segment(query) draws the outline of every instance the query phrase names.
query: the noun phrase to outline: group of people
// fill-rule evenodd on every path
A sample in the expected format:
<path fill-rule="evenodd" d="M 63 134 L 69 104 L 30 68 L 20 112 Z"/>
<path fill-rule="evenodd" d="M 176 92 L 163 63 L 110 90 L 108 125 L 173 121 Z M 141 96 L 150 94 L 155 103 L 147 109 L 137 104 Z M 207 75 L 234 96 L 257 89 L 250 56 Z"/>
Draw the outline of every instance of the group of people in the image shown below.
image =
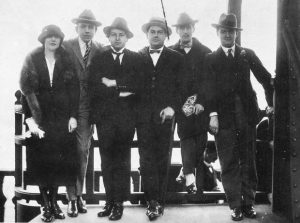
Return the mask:
<path fill-rule="evenodd" d="M 134 36 L 124 18 L 116 17 L 110 26 L 104 27 L 103 31 L 110 42 L 110 46 L 103 46 L 92 39 L 101 24 L 95 17 L 91 10 L 85 10 L 73 21 L 78 37 L 64 42 L 64 34 L 57 25 L 45 26 L 38 38 L 42 45 L 27 56 L 21 72 L 20 85 L 24 97 L 23 104 L 26 125 L 31 135 L 27 140 L 27 169 L 39 187 L 43 209 L 42 220 L 46 222 L 66 218 L 56 201 L 58 186 L 66 186 L 67 190 L 68 204 L 67 215 L 71 217 L 87 212 L 82 196 L 83 186 L 94 123 L 98 134 L 103 179 L 106 195 L 106 204 L 98 214 L 99 218 L 107 216 L 111 220 L 120 220 L 124 211 L 123 202 L 129 199 L 130 191 L 130 148 L 136 129 L 140 159 L 140 170 L 147 207 L 146 214 L 151 221 L 163 214 L 168 171 L 170 145 L 173 139 L 174 122 L 178 124 L 183 167 L 180 177 L 184 183 L 188 193 L 202 193 L 203 183 L 195 184 L 195 169 L 203 169 L 203 153 L 206 147 L 208 131 L 215 136 L 217 151 L 220 160 L 222 181 L 233 220 L 239 221 L 244 217 L 255 218 L 254 201 L 257 181 L 255 165 L 255 127 L 258 122 L 258 108 L 256 96 L 250 81 L 250 70 L 264 87 L 267 101 L 272 111 L 272 93 L 271 76 L 252 50 L 242 47 L 235 43 L 239 29 L 235 14 L 222 14 L 218 23 L 213 24 L 222 45 L 214 52 L 193 37 L 196 21 L 185 13 L 180 14 L 175 27 L 180 40 L 173 46 L 165 47 L 165 40 L 173 32 L 162 17 L 153 17 L 141 27 L 150 45 L 135 53 L 126 48 L 126 42 Z"/>

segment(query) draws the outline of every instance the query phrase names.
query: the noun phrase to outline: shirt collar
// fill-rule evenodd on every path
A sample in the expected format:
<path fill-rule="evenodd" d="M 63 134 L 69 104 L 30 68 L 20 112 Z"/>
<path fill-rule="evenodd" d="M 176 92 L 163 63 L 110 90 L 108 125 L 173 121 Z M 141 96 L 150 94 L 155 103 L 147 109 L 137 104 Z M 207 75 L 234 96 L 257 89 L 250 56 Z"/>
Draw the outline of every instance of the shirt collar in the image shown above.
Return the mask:
<path fill-rule="evenodd" d="M 118 51 L 117 51 L 111 46 L 110 46 L 113 52 L 117 53 L 121 53 L 122 54 L 125 48 L 125 47 Z"/>
<path fill-rule="evenodd" d="M 160 55 L 164 47 L 163 45 L 161 48 L 155 49 L 155 50 L 160 50 Z M 154 49 L 152 49 L 149 45 L 149 51 L 152 50 L 154 50 Z"/>
<path fill-rule="evenodd" d="M 232 49 L 232 53 L 234 56 L 235 52 L 235 45 L 233 45 L 233 46 L 229 48 L 222 46 L 221 45 L 223 52 L 224 50 L 225 55 L 228 55 L 228 50 L 231 49 Z"/>
<path fill-rule="evenodd" d="M 80 47 L 80 48 L 84 48 L 85 50 L 86 46 L 86 43 L 79 37 L 78 39 Z M 91 41 L 89 41 L 88 45 L 90 46 L 91 45 Z"/>

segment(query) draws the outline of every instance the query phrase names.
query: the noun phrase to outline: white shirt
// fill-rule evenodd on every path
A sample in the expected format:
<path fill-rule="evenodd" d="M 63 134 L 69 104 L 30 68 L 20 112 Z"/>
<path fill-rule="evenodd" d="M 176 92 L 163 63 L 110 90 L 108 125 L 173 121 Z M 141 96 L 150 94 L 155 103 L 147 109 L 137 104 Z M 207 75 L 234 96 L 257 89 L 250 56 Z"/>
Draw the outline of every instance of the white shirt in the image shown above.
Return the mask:
<path fill-rule="evenodd" d="M 234 44 L 231 48 L 227 48 L 223 46 L 221 46 L 226 56 L 228 56 L 228 50 L 231 49 L 232 51 L 231 52 L 233 57 L 234 57 L 235 51 L 235 46 Z"/>
<path fill-rule="evenodd" d="M 86 43 L 85 42 L 80 39 L 82 38 L 78 38 L 80 49 L 82 57 L 84 57 L 86 50 L 87 46 L 86 48 Z M 91 46 L 91 41 L 87 44 L 90 46 Z"/>
<path fill-rule="evenodd" d="M 118 51 L 118 52 L 112 47 L 111 46 L 112 51 L 114 51 L 116 53 L 121 53 L 120 57 L 119 55 L 120 64 L 122 64 L 122 59 L 124 55 L 123 50 L 124 52 L 125 47 Z M 113 53 L 112 53 L 114 60 L 116 59 L 117 55 Z"/>
<path fill-rule="evenodd" d="M 164 46 L 158 49 L 155 49 L 155 50 L 160 50 L 160 53 L 154 53 L 150 54 L 150 56 L 152 59 L 153 64 L 155 67 L 161 54 L 163 50 Z M 154 50 L 154 49 L 151 49 L 149 46 L 149 51 L 152 50 Z"/>
<path fill-rule="evenodd" d="M 49 61 L 45 56 L 46 61 L 49 74 L 50 82 L 51 87 L 52 87 L 53 79 L 53 74 L 56 60 L 54 59 L 53 61 Z"/>

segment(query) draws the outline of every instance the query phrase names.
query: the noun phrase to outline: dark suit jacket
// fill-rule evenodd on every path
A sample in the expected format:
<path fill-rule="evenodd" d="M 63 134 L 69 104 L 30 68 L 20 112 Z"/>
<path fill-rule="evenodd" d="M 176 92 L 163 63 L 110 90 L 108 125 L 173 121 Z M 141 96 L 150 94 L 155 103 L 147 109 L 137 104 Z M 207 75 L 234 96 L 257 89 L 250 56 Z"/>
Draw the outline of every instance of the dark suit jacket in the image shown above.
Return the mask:
<path fill-rule="evenodd" d="M 265 91 L 265 94 L 268 105 L 272 106 L 273 88 L 271 84 L 271 75 L 265 68 L 257 56 L 252 50 L 236 45 L 234 60 L 234 65 L 230 66 L 227 58 L 221 47 L 216 51 L 208 55 L 206 59 L 207 73 L 210 85 L 208 89 L 210 92 L 210 105 L 212 110 L 217 111 L 218 115 L 220 128 L 222 129 L 233 127 L 235 116 L 234 118 L 235 110 L 235 95 L 239 96 L 249 125 L 255 126 L 259 120 L 259 111 L 256 94 L 252 87 L 250 79 L 250 70 L 254 75 L 260 84 L 261 83 Z"/>
<path fill-rule="evenodd" d="M 89 78 L 89 86 L 91 98 L 91 123 L 98 123 L 112 116 L 121 118 L 127 116 L 132 118 L 130 119 L 135 119 L 136 102 L 138 97 L 141 85 L 140 83 L 141 77 L 140 62 L 139 55 L 136 53 L 127 49 L 124 49 L 124 54 L 121 65 L 120 70 L 116 70 L 114 58 L 112 57 L 112 49 L 108 48 L 104 52 L 100 53 L 93 58 L 90 67 L 88 68 Z M 103 77 L 116 80 L 117 84 L 117 88 L 113 87 L 106 87 L 102 82 Z M 135 94 L 123 98 L 118 96 L 120 92 L 131 92 Z M 119 103 L 127 103 L 131 108 L 122 110 Z"/>
<path fill-rule="evenodd" d="M 179 93 L 178 95 L 180 84 L 179 85 L 180 77 L 184 71 L 184 63 L 183 56 L 179 53 L 166 47 L 164 47 L 159 59 L 155 67 L 154 66 L 151 58 L 149 52 L 149 47 L 146 47 L 139 51 L 142 59 L 143 81 L 143 90 L 141 94 L 140 100 L 138 104 L 138 122 L 150 122 L 151 119 L 158 123 L 161 123 L 160 113 L 163 109 L 167 107 L 172 107 L 177 112 L 179 105 Z"/>
<path fill-rule="evenodd" d="M 89 109 L 89 99 L 87 86 L 88 84 L 88 78 L 87 69 L 86 69 L 83 61 L 83 57 L 81 53 L 79 44 L 78 39 L 79 38 L 75 38 L 63 42 L 63 46 L 70 55 L 72 60 L 74 64 L 77 75 L 80 82 L 80 94 L 79 111 L 88 111 Z M 94 41 L 92 41 L 91 50 L 88 58 L 87 67 L 90 65 L 92 59 L 96 53 L 98 51 L 102 51 L 102 45 Z"/>
<path fill-rule="evenodd" d="M 205 86 L 206 82 L 205 77 L 203 70 L 204 64 L 204 60 L 206 55 L 212 51 L 209 48 L 200 43 L 196 38 L 192 38 L 192 47 L 190 51 L 186 54 L 184 50 L 180 48 L 180 44 L 179 40 L 175 45 L 169 47 L 179 52 L 184 56 L 186 69 L 185 75 L 182 75 L 180 83 L 182 84 L 180 95 L 181 101 L 180 105 L 182 106 L 185 102 L 188 97 L 197 94 L 197 98 L 196 102 L 204 106 L 204 112 L 199 115 L 194 114 L 190 116 L 186 117 L 183 113 L 181 109 L 179 111 L 176 115 L 176 119 L 178 124 L 178 134 L 181 139 L 207 132 L 208 122 L 208 109 L 206 105 L 205 93 Z"/>

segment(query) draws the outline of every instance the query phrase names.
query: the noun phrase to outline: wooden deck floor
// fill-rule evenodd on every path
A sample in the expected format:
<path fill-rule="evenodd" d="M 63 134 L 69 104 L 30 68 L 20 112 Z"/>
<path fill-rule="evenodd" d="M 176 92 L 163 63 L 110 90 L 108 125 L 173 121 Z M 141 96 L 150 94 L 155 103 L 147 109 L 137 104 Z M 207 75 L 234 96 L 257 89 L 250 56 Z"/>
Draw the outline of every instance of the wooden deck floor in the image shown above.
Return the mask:
<path fill-rule="evenodd" d="M 165 210 L 165 214 L 161 217 L 156 220 L 156 223 L 162 222 L 167 223 L 231 223 L 233 222 L 230 217 L 230 213 L 229 209 L 227 205 L 168 205 Z M 245 218 L 241 223 L 288 223 L 288 221 L 277 216 L 272 214 L 270 205 L 257 205 L 256 208 L 258 215 L 256 219 L 249 219 Z M 122 219 L 117 222 L 130 223 L 149 223 L 149 221 L 145 214 L 145 207 L 138 205 L 126 205 L 124 211 Z M 81 214 L 76 218 L 71 218 L 67 216 L 65 220 L 55 220 L 55 222 L 68 223 L 78 223 L 113 222 L 108 220 L 108 218 L 101 218 L 97 217 L 97 214 L 100 209 L 100 206 L 88 206 L 88 214 Z M 30 222 L 42 222 L 39 215 Z M 63 211 L 66 212 L 66 207 L 63 207 Z"/>

